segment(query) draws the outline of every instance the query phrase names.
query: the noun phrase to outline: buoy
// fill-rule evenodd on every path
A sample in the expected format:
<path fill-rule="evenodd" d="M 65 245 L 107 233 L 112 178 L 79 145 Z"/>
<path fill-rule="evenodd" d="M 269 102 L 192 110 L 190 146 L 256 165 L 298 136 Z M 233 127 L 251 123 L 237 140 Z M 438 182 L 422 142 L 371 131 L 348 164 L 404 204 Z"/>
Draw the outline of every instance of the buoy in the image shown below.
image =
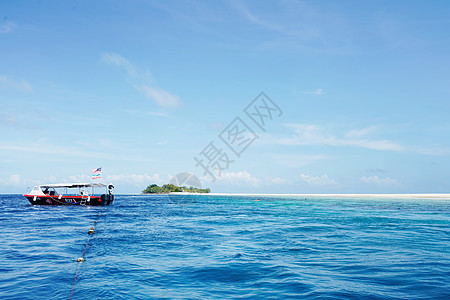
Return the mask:
<path fill-rule="evenodd" d="M 93 234 L 94 232 L 94 227 L 92 227 L 88 232 L 88 234 Z"/>
<path fill-rule="evenodd" d="M 95 220 L 94 223 L 97 223 L 97 220 Z"/>
<path fill-rule="evenodd" d="M 255 201 L 260 201 L 260 199 L 256 199 Z"/>
<path fill-rule="evenodd" d="M 83 259 L 85 258 L 81 257 L 77 259 L 77 262 L 82 262 L 85 260 Z"/>

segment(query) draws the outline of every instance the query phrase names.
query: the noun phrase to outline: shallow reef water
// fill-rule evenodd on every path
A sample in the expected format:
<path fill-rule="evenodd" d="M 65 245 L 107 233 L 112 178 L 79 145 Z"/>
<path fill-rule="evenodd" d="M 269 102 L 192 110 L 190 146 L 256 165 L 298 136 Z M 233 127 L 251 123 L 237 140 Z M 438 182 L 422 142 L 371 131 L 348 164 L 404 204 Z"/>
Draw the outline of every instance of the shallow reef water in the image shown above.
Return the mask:
<path fill-rule="evenodd" d="M 72 206 L 32 206 L 20 195 L 0 195 L 0 299 L 69 299 L 73 286 L 73 299 L 355 299 L 450 299 L 450 201 L 445 199 L 371 198 L 270 196 L 166 195 L 117 195 L 114 204 L 106 207 Z M 89 230 L 97 219 L 94 234 L 90 237 L 83 263 L 76 262 L 85 249 Z"/>

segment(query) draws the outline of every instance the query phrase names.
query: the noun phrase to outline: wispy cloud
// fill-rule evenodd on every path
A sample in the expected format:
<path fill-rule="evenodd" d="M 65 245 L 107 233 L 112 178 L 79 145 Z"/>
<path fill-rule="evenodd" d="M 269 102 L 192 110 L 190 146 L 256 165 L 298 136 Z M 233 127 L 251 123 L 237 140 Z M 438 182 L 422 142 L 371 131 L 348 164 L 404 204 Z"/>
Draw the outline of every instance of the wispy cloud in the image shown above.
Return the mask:
<path fill-rule="evenodd" d="M 30 178 L 25 178 L 19 174 L 11 174 L 13 175 L 6 176 L 2 178 L 0 178 L 0 186 L 5 187 L 9 187 L 20 188 L 22 191 L 24 187 L 29 186 L 33 186 L 37 184 L 42 184 L 42 182 L 55 182 L 56 178 L 56 177 L 52 176 L 37 178 L 34 179 Z"/>
<path fill-rule="evenodd" d="M 161 184 L 167 183 L 169 180 L 169 178 L 164 180 L 161 176 L 157 173 L 150 175 L 146 173 L 142 174 L 130 173 L 125 173 L 121 174 L 116 174 L 104 175 L 102 179 L 107 182 L 113 182 L 117 186 L 131 185 L 140 187 L 140 188 L 152 183 Z M 87 174 L 79 174 L 77 175 L 72 175 L 63 178 L 49 177 L 46 178 L 45 181 L 52 182 L 87 182 L 91 181 L 91 176 Z M 23 184 L 23 180 L 21 180 L 19 175 L 14 175 L 7 179 L 2 182 L 10 185 L 15 184 Z"/>
<path fill-rule="evenodd" d="M 30 143 L 27 145 L 16 145 L 0 144 L 0 150 L 12 151 L 16 153 L 21 152 L 39 154 L 62 155 L 71 155 L 79 157 L 96 157 L 103 153 L 97 152 L 87 152 L 79 148 L 73 147 L 63 147 L 49 144 L 46 142 L 44 143 Z"/>
<path fill-rule="evenodd" d="M 18 123 L 16 115 L 11 113 L 11 114 L 4 113 L 0 113 L 0 124 L 10 125 L 12 126 L 16 126 Z"/>
<path fill-rule="evenodd" d="M 163 112 L 146 112 L 147 115 L 161 117 L 170 117 L 172 116 L 168 114 Z"/>
<path fill-rule="evenodd" d="M 138 72 L 137 67 L 132 64 L 126 59 L 118 54 L 114 53 L 102 53 L 101 56 L 101 60 L 105 63 L 113 66 L 122 68 L 125 72 L 128 77 L 135 79 L 140 79 L 147 80 L 151 79 L 151 73 L 147 70 Z"/>
<path fill-rule="evenodd" d="M 278 177 L 266 177 L 265 180 L 266 184 L 271 185 L 275 185 L 286 184 L 290 183 L 290 180 L 284 178 Z"/>
<path fill-rule="evenodd" d="M 327 174 L 323 174 L 322 176 L 314 176 L 303 174 L 301 174 L 300 177 L 301 180 L 309 184 L 309 185 L 318 186 L 322 186 L 337 185 L 337 182 L 333 179 L 329 178 Z"/>
<path fill-rule="evenodd" d="M 276 163 L 285 167 L 293 168 L 297 168 L 312 164 L 319 161 L 332 158 L 329 156 L 318 154 L 277 154 L 270 156 L 270 160 Z"/>
<path fill-rule="evenodd" d="M 405 149 L 405 147 L 397 143 L 387 140 L 382 140 L 365 138 L 362 136 L 364 129 L 357 133 L 353 130 L 345 133 L 341 136 L 332 133 L 324 127 L 312 124 L 288 124 L 287 126 L 292 129 L 293 135 L 289 137 L 271 139 L 273 143 L 288 145 L 313 145 L 336 146 L 344 146 L 357 147 L 383 151 L 401 151 Z"/>
<path fill-rule="evenodd" d="M 258 178 L 253 176 L 252 174 L 247 171 L 238 171 L 236 172 L 222 172 L 220 177 L 215 178 L 218 180 L 216 182 L 220 184 L 227 184 L 233 186 L 243 186 L 260 187 L 264 184 L 265 185 L 274 185 L 289 184 L 293 182 L 288 179 L 276 176 L 272 177 Z M 207 176 L 200 177 L 201 182 L 212 183 L 211 177 Z"/>
<path fill-rule="evenodd" d="M 126 110 L 127 113 L 135 115 L 145 115 L 147 116 L 158 117 L 173 118 L 173 115 L 166 113 L 168 112 L 158 111 L 142 111 L 133 109 L 130 109 Z"/>
<path fill-rule="evenodd" d="M 426 155 L 441 156 L 449 155 L 450 153 L 450 148 L 446 147 L 427 147 L 429 148 L 423 147 L 419 147 L 415 149 L 418 153 Z"/>
<path fill-rule="evenodd" d="M 14 174 L 5 179 L 1 179 L 1 183 L 4 185 L 12 185 L 17 186 L 21 184 L 22 182 L 22 180 L 19 174 Z"/>
<path fill-rule="evenodd" d="M 124 173 L 126 174 L 118 174 L 108 175 L 105 177 L 106 181 L 110 182 L 108 181 L 114 182 L 120 184 L 131 184 L 139 186 L 150 184 L 152 183 L 161 184 L 167 183 L 169 179 L 163 180 L 165 179 L 161 178 L 160 174 L 156 173 L 152 175 L 146 174 L 148 173 L 140 174 Z"/>
<path fill-rule="evenodd" d="M 354 147 L 382 151 L 409 152 L 421 154 L 425 155 L 442 156 L 450 154 L 450 148 L 446 147 L 422 146 L 409 145 L 407 146 L 397 142 L 386 139 L 379 139 L 373 138 L 373 136 L 382 134 L 381 130 L 376 126 L 371 126 L 363 128 L 357 128 L 341 132 L 337 132 L 333 127 L 326 127 L 314 124 L 287 124 L 286 126 L 292 130 L 292 134 L 287 137 L 273 136 L 267 135 L 264 141 L 268 143 L 283 145 L 313 145 L 339 147 Z"/>
<path fill-rule="evenodd" d="M 37 142 L 30 142 L 26 144 L 8 144 L 6 143 L 0 144 L 0 150 L 10 155 L 10 153 L 18 154 L 16 153 L 29 153 L 37 155 L 47 155 L 53 159 L 60 157 L 64 157 L 101 158 L 110 160 L 121 161 L 148 162 L 153 162 L 154 160 L 144 157 L 140 157 L 124 153 L 124 148 L 117 148 L 108 152 L 101 152 L 94 149 L 98 148 L 94 146 L 61 146 L 51 143 L 47 140 L 41 140 Z"/>
<path fill-rule="evenodd" d="M 315 96 L 319 96 L 325 94 L 325 91 L 324 93 L 323 89 L 319 88 L 321 89 L 317 89 L 312 91 L 306 91 L 302 93 L 305 94 Z"/>
<path fill-rule="evenodd" d="M 159 106 L 164 107 L 175 107 L 179 106 L 181 102 L 180 101 L 179 97 L 159 88 L 156 88 L 145 84 L 140 87 L 141 91 L 150 99 L 154 100 Z"/>
<path fill-rule="evenodd" d="M 301 1 L 280 1 L 271 7 L 270 14 L 251 2 L 235 1 L 230 1 L 230 6 L 246 21 L 259 27 L 268 33 L 264 35 L 263 45 L 280 48 L 281 47 L 295 48 L 308 51 L 331 51 L 334 53 L 349 53 L 348 48 L 353 46 L 351 42 L 353 37 L 354 29 L 349 26 L 347 19 L 336 12 L 325 9 L 320 3 Z"/>
<path fill-rule="evenodd" d="M 159 107 L 176 107 L 180 105 L 181 101 L 179 97 L 155 85 L 153 81 L 152 75 L 149 70 L 142 71 L 128 60 L 116 53 L 101 53 L 101 61 L 108 65 L 114 66 L 122 69 L 125 73 L 126 79 L 133 85 L 135 89 L 142 93 L 149 99 L 155 102 Z"/>
<path fill-rule="evenodd" d="M 368 184 L 382 185 L 384 186 L 397 185 L 398 183 L 399 182 L 395 179 L 388 177 L 381 178 L 375 175 L 373 176 L 365 176 L 361 177 L 361 181 Z"/>
<path fill-rule="evenodd" d="M 380 168 L 374 168 L 373 169 L 369 169 L 365 170 L 368 172 L 375 173 L 385 173 L 388 171 Z"/>
<path fill-rule="evenodd" d="M 4 34 L 7 33 L 12 32 L 16 25 L 14 22 L 8 21 L 6 21 L 2 24 L 0 24 L 0 34 Z"/>
<path fill-rule="evenodd" d="M 30 178 L 24 177 L 19 174 L 11 174 L 13 175 L 2 177 L 4 178 L 0 178 L 0 186 L 5 187 L 9 187 L 20 188 L 20 190 L 23 190 L 26 186 L 31 187 L 38 184 L 42 184 L 44 182 L 57 182 L 59 181 L 64 182 L 68 182 L 67 180 L 61 179 L 56 178 L 58 177 L 52 176 L 46 176 L 42 177 Z M 90 180 L 90 176 L 86 176 L 89 178 L 86 180 L 80 180 L 82 181 L 88 181 Z M 79 183 L 81 181 L 79 180 L 78 180 Z"/>
<path fill-rule="evenodd" d="M 272 30 L 281 31 L 283 28 L 279 25 L 270 22 L 256 15 L 255 13 L 251 12 L 249 8 L 241 1 L 229 1 L 230 5 L 239 13 L 243 16 L 250 22 Z"/>
<path fill-rule="evenodd" d="M 2 86 L 8 88 L 19 90 L 25 92 L 33 92 L 33 89 L 29 83 L 25 80 L 15 80 L 5 75 L 0 75 L 0 86 Z"/>
<path fill-rule="evenodd" d="M 234 185 L 243 186 L 251 186 L 256 187 L 260 186 L 261 180 L 257 178 L 252 176 L 249 172 L 245 171 L 239 171 L 237 172 L 222 172 L 220 177 L 217 177 L 217 182 L 220 183 L 230 184 Z M 201 181 L 210 182 L 212 178 L 208 177 L 201 177 L 200 179 Z"/>
<path fill-rule="evenodd" d="M 369 127 L 363 128 L 353 129 L 347 132 L 345 135 L 348 138 L 361 138 L 373 133 L 376 132 L 377 128 L 376 126 L 371 126 Z"/>
<path fill-rule="evenodd" d="M 72 175 L 68 177 L 70 179 L 62 179 L 62 182 L 90 182 L 92 177 L 86 174 L 80 174 L 78 175 Z"/>

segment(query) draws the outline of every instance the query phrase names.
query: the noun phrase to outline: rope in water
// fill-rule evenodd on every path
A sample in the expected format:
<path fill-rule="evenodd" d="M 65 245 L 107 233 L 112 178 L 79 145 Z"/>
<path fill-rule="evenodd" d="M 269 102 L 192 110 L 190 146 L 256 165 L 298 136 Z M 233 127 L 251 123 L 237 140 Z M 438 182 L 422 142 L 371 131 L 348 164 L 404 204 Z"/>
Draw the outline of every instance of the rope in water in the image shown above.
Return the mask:
<path fill-rule="evenodd" d="M 73 294 L 77 280 L 78 273 L 82 262 L 85 261 L 84 257 L 86 253 L 89 243 L 90 238 L 91 238 L 94 233 L 95 229 L 95 226 L 99 219 L 101 215 L 101 212 L 106 209 L 104 207 L 98 214 L 97 218 L 94 222 L 93 226 L 88 230 L 88 237 L 86 243 L 85 248 L 83 252 L 82 256 L 77 259 L 78 264 L 74 278 L 70 295 L 70 300 L 72 299 Z"/>

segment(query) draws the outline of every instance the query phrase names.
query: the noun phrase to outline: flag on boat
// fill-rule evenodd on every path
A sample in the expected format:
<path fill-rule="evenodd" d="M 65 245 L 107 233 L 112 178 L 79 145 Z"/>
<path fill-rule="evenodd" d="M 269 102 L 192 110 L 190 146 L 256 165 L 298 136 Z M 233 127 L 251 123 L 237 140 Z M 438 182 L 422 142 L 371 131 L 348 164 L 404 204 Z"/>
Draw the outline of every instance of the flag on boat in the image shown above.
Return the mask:
<path fill-rule="evenodd" d="M 101 167 L 99 168 L 93 169 L 92 178 L 93 179 L 100 179 L 101 177 L 102 169 Z"/>

